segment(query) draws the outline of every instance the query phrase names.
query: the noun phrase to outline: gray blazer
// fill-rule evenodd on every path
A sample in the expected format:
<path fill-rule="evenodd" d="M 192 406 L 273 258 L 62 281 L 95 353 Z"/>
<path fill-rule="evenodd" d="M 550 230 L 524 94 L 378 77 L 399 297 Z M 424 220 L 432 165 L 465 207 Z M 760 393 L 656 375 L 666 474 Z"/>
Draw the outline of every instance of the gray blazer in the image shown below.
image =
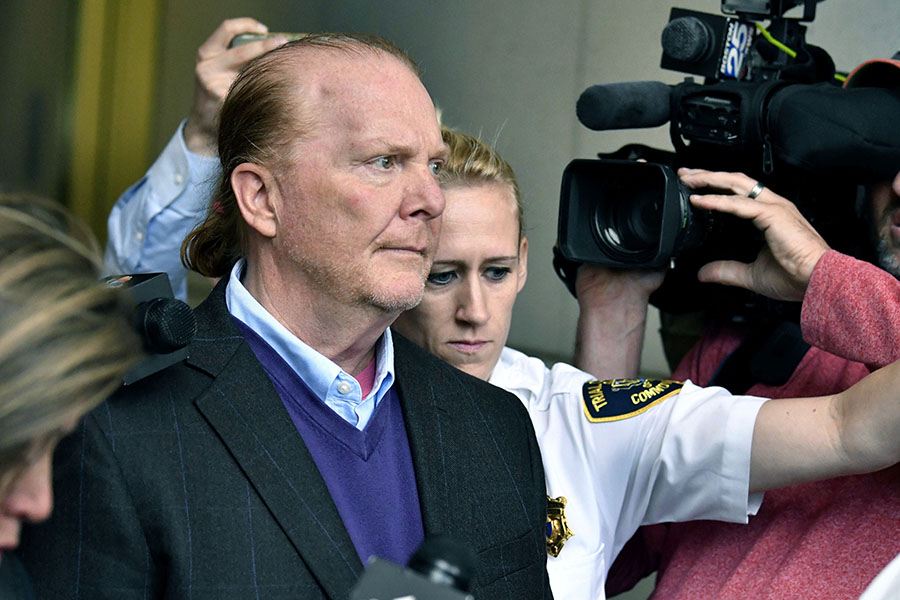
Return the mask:
<path fill-rule="evenodd" d="M 187 361 L 132 385 L 91 412 L 57 451 L 55 485 L 57 507 L 48 523 L 26 530 L 21 555 L 33 577 L 38 598 L 325 598 L 345 600 L 363 568 L 323 480 L 273 386 L 226 311 L 223 281 L 197 310 L 199 328 Z M 454 369 L 395 334 L 396 379 L 412 453 L 426 534 L 447 534 L 476 551 L 480 561 L 473 592 L 479 600 L 550 598 L 545 552 L 546 493 L 539 451 L 527 413 L 514 396 Z"/>

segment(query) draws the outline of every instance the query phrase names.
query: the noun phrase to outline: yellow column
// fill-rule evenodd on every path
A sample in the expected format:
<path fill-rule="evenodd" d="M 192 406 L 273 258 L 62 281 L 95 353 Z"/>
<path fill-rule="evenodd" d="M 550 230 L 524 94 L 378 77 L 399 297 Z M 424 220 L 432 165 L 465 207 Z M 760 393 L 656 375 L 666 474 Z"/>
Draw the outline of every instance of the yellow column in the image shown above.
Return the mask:
<path fill-rule="evenodd" d="M 72 141 L 70 187 L 71 208 L 88 222 L 101 239 L 105 238 L 105 220 L 111 206 L 124 189 L 142 175 L 150 164 L 150 132 L 153 125 L 160 0 L 86 0 L 80 4 L 72 113 Z"/>

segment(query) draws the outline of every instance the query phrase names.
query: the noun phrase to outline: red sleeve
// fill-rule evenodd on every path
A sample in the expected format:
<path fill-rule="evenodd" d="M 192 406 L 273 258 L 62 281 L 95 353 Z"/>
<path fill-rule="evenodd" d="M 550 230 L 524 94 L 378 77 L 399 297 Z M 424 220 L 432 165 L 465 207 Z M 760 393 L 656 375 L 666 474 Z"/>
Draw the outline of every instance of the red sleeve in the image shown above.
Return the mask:
<path fill-rule="evenodd" d="M 801 329 L 807 342 L 829 352 L 850 360 L 864 363 L 871 368 L 878 368 L 900 359 L 900 282 L 889 273 L 873 265 L 830 250 L 818 262 L 813 272 L 803 301 L 801 315 Z"/>

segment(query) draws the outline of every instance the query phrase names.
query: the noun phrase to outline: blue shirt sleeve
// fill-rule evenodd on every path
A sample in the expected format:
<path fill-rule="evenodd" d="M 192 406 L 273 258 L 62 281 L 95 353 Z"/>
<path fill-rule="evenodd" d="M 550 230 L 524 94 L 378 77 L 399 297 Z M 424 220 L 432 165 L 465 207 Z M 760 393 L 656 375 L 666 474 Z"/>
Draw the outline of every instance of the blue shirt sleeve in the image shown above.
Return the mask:
<path fill-rule="evenodd" d="M 186 270 L 180 261 L 180 247 L 185 237 L 204 217 L 221 170 L 217 158 L 203 156 L 190 152 L 184 143 L 182 122 L 172 139 L 144 177 L 125 191 L 115 204 L 108 218 L 108 241 L 105 254 L 105 269 L 107 274 L 165 272 L 169 275 L 176 297 L 186 301 L 187 291 Z"/>

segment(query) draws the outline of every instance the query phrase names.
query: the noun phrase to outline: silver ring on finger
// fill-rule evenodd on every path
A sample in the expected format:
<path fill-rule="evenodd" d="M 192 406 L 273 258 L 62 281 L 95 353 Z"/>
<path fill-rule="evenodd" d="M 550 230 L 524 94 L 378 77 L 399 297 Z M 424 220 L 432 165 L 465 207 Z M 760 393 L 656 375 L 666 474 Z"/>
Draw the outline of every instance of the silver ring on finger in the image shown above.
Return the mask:
<path fill-rule="evenodd" d="M 761 194 L 765 187 L 761 182 L 757 181 L 756 183 L 747 194 L 747 197 L 751 199 L 755 199 Z"/>

